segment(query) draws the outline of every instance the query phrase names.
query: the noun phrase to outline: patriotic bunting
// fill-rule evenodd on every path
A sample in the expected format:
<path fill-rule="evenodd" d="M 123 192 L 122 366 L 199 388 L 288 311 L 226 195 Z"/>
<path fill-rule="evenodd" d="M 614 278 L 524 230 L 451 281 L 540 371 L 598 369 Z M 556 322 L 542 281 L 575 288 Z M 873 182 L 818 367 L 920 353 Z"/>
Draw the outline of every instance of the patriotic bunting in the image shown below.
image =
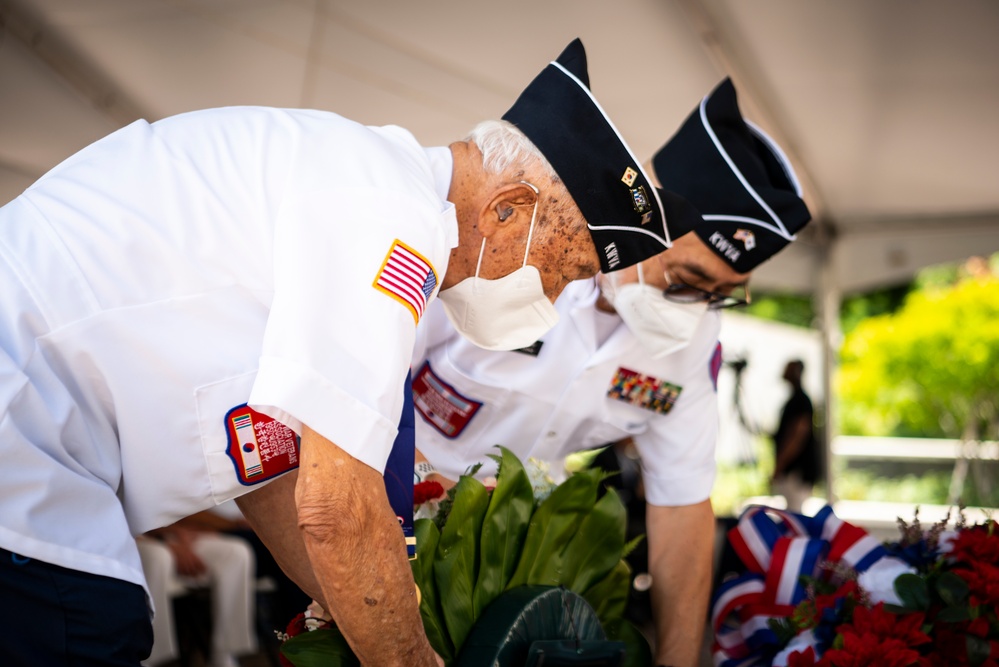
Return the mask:
<path fill-rule="evenodd" d="M 715 667 L 745 667 L 763 664 L 769 665 L 779 644 L 769 622 L 789 617 L 797 604 L 806 599 L 807 593 L 801 577 L 823 578 L 837 583 L 833 571 L 819 567 L 823 562 L 842 563 L 860 574 L 882 559 L 893 559 L 884 547 L 862 529 L 838 519 L 827 505 L 813 518 L 760 505 L 745 509 L 736 527 L 729 531 L 729 541 L 748 571 L 720 585 L 713 600 L 711 621 L 715 635 L 713 654 Z"/>

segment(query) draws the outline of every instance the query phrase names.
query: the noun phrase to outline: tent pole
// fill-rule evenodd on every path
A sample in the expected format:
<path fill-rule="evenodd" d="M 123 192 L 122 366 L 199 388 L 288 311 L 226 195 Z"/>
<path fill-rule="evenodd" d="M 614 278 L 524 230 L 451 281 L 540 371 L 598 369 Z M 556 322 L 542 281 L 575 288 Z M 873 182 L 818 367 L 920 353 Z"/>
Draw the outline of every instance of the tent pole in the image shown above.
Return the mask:
<path fill-rule="evenodd" d="M 821 431 L 821 449 L 826 488 L 826 501 L 832 505 L 836 497 L 834 491 L 832 443 L 837 429 L 836 399 L 834 382 L 841 339 L 840 316 L 842 293 L 836 270 L 836 258 L 839 251 L 839 239 L 833 226 L 823 220 L 816 226 L 820 237 L 817 290 L 814 296 L 815 310 L 819 317 L 822 346 L 822 375 L 824 391 L 825 411 L 824 427 Z"/>

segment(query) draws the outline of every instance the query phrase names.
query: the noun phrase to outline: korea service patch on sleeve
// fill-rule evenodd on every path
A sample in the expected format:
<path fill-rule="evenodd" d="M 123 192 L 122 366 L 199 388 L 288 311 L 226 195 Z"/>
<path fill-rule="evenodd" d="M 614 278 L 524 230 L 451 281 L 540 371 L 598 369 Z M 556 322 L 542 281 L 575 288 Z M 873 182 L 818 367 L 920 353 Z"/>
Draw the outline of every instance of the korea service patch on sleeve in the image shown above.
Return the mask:
<path fill-rule="evenodd" d="M 244 485 L 253 485 L 273 478 L 299 466 L 300 439 L 289 427 L 243 404 L 232 408 L 225 416 L 225 424 L 228 441 L 227 454 L 233 462 L 238 481 Z"/>
<path fill-rule="evenodd" d="M 616 371 L 606 396 L 661 414 L 667 414 L 672 408 L 682 391 L 682 387 L 674 384 L 621 367 Z"/>
<path fill-rule="evenodd" d="M 418 323 L 438 282 L 436 273 L 430 262 L 415 250 L 396 239 L 390 248 L 381 267 L 378 272 L 373 283 L 374 288 L 396 300 L 408 309 L 414 317 L 414 321 Z"/>

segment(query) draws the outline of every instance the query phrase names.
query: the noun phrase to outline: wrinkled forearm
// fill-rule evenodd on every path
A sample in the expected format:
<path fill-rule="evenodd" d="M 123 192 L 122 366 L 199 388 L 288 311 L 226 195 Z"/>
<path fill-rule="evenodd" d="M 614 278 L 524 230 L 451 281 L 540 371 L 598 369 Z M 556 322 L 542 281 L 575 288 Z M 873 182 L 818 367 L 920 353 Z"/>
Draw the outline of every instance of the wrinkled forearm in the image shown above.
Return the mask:
<path fill-rule="evenodd" d="M 325 597 L 314 575 L 298 524 L 297 510 L 295 506 L 295 493 L 299 470 L 294 470 L 267 484 L 235 500 L 255 532 L 268 549 L 283 571 L 310 597 L 325 604 Z"/>
<path fill-rule="evenodd" d="M 363 665 L 437 665 L 435 657 L 424 632 L 402 532 L 386 497 L 382 476 L 314 433 L 307 431 L 303 435 L 301 467 L 296 495 L 299 525 L 312 566 L 327 603 L 327 608 Z"/>
<path fill-rule="evenodd" d="M 656 635 L 656 665 L 669 665 L 673 667 L 698 667 L 709 601 L 713 560 L 714 517 L 709 500 L 694 505 L 674 507 L 647 506 L 647 531 L 649 543 L 649 569 L 653 578 L 652 603 Z"/>

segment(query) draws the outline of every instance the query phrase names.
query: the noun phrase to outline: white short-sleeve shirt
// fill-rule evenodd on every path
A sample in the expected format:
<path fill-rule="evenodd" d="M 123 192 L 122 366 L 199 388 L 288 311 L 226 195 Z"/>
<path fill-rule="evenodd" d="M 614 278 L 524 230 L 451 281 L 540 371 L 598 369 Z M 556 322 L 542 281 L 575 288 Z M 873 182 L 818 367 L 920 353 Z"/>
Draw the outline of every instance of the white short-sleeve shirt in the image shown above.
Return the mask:
<path fill-rule="evenodd" d="M 714 454 L 718 427 L 716 382 L 721 353 L 718 338 L 720 319 L 714 310 L 705 314 L 689 346 L 660 360 L 653 360 L 620 318 L 608 339 L 598 345 L 596 300 L 598 293 L 592 280 L 572 282 L 555 303 L 561 321 L 529 353 L 484 351 L 455 334 L 442 334 L 441 309 L 436 303 L 420 326 L 413 365 L 417 447 L 444 476 L 455 479 L 474 463 L 484 463 L 479 476 L 494 474 L 495 465 L 488 455 L 498 453 L 494 445 L 503 445 L 525 460 L 530 457 L 557 462 L 572 452 L 598 447 L 629 436 L 636 442 L 642 461 L 647 501 L 658 506 L 692 505 L 709 497 L 715 474 Z"/>
<path fill-rule="evenodd" d="M 458 234 L 453 205 L 446 201 L 452 166 L 449 149 L 423 149 L 408 132 L 396 127 L 366 127 L 327 112 L 243 107 L 192 112 L 153 123 L 135 122 L 67 159 L 0 212 L 0 451 L 0 547 L 59 565 L 142 583 L 141 569 L 129 533 L 138 534 L 250 491 L 237 474 L 225 421 L 228 411 L 244 403 L 298 431 L 303 423 L 374 468 L 382 470 L 395 437 L 417 322 L 437 292 Z"/>

